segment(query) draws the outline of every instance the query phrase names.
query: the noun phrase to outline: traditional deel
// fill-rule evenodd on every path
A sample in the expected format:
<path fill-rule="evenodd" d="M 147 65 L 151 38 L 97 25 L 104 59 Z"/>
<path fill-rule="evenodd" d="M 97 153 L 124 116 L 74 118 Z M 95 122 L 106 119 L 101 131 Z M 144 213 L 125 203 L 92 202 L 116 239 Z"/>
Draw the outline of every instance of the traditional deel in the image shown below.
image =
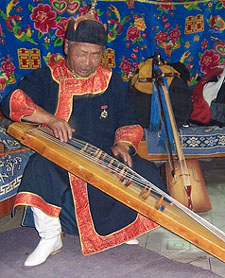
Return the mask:
<path fill-rule="evenodd" d="M 109 153 L 111 153 L 110 149 L 113 144 L 120 141 L 128 142 L 136 149 L 142 137 L 142 129 L 134 117 L 135 113 L 124 90 L 125 89 L 120 78 L 116 73 L 109 70 L 103 74 L 102 65 L 98 68 L 96 73 L 90 78 L 90 82 L 84 78 L 75 78 L 66 67 L 63 61 L 60 60 L 54 64 L 41 70 L 36 71 L 27 76 L 13 92 L 10 107 L 3 109 L 19 120 L 22 116 L 14 101 L 18 93 L 23 101 L 27 103 L 30 108 L 22 113 L 31 112 L 40 109 L 32 104 L 32 99 L 40 106 L 40 98 L 44 99 L 42 107 L 48 111 L 59 116 L 64 119 L 69 120 L 71 126 L 76 128 L 76 137 L 84 140 L 96 146 Z M 29 162 L 30 167 L 26 172 L 32 173 L 32 167 L 39 168 L 42 174 L 36 178 L 51 176 L 50 180 L 54 181 L 54 193 L 57 194 L 57 183 L 63 179 L 66 185 L 70 181 L 71 189 L 73 197 L 69 210 L 75 208 L 75 217 L 81 240 L 82 250 L 84 254 L 92 254 L 123 243 L 133 238 L 149 231 L 157 227 L 158 225 L 125 206 L 119 203 L 114 206 L 114 200 L 110 197 L 96 189 L 92 186 L 72 175 L 68 177 L 68 173 L 64 170 L 54 166 L 54 170 L 50 172 L 48 168 L 49 163 L 44 158 L 40 157 L 37 165 Z M 60 206 L 57 202 L 53 205 L 49 205 L 49 203 L 41 198 L 39 193 L 40 187 L 38 186 L 35 193 L 31 193 L 21 186 L 15 202 L 15 206 L 23 205 L 36 206 L 42 209 L 52 216 L 63 215 Z M 102 220 L 106 211 L 111 211 L 111 206 L 115 207 L 103 226 Z M 150 178 L 154 184 L 158 182 L 153 170 Z M 140 168 L 145 169 L 146 175 L 148 175 L 149 169 L 149 165 L 141 165 Z M 40 97 L 40 80 L 46 80 L 41 83 L 44 94 Z M 119 213 L 121 205 L 126 212 L 123 217 Z M 100 117 L 103 109 L 107 110 L 107 117 Z M 100 201 L 101 206 L 100 210 L 96 209 L 94 205 Z M 63 226 L 65 232 L 71 232 L 72 228 Z M 28 94 L 29 99 L 24 97 L 23 90 Z M 48 194 L 52 195 L 47 190 L 45 200 L 48 200 Z M 59 102 L 55 101 L 59 91 Z M 25 224 L 33 222 L 27 219 Z M 110 135 L 115 134 L 115 139 Z"/>

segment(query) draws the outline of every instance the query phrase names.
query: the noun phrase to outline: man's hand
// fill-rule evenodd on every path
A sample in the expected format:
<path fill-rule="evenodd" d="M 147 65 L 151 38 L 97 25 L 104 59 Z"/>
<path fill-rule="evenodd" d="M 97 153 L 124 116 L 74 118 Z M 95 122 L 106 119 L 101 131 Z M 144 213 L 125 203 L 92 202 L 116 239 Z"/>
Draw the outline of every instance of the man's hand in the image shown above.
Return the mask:
<path fill-rule="evenodd" d="M 66 142 L 73 137 L 72 136 L 72 135 L 75 130 L 71 128 L 69 124 L 64 120 L 53 115 L 52 115 L 46 123 L 48 126 L 52 131 L 56 138 L 60 139 L 61 141 Z"/>
<path fill-rule="evenodd" d="M 66 142 L 70 139 L 72 138 L 72 134 L 76 131 L 72 128 L 70 126 L 66 121 L 54 115 L 49 113 L 44 110 L 41 110 L 37 111 L 33 114 L 24 116 L 23 119 L 24 121 L 28 121 L 36 123 L 45 124 L 51 129 L 55 137 L 59 139 L 64 142 Z"/>
<path fill-rule="evenodd" d="M 129 150 L 130 148 L 128 143 L 122 142 L 120 142 L 118 143 L 112 147 L 112 152 L 115 157 L 119 157 L 118 156 L 122 158 L 125 164 L 127 164 L 131 169 L 132 165 L 132 159 L 130 153 L 129 155 Z"/>

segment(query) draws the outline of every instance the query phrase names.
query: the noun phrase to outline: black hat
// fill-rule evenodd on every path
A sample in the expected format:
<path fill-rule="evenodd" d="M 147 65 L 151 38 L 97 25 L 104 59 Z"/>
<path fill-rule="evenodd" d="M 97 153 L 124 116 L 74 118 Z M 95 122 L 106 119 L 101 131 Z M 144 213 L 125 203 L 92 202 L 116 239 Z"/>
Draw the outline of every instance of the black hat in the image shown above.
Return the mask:
<path fill-rule="evenodd" d="M 105 46 L 107 42 L 107 36 L 105 28 L 102 22 L 96 20 L 88 19 L 83 20 L 76 22 L 76 20 L 72 19 L 69 23 L 67 29 L 65 38 L 70 41 L 77 42 L 84 42 L 96 44 L 103 46 Z"/>

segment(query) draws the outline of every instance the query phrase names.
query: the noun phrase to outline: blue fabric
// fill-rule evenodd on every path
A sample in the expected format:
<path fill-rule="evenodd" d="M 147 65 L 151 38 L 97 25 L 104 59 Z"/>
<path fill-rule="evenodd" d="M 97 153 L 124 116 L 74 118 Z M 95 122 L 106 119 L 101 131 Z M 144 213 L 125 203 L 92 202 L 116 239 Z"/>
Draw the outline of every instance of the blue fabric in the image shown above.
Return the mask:
<path fill-rule="evenodd" d="M 5 152 L 0 157 L 0 202 L 5 200 L 15 195 L 16 195 L 18 188 L 20 184 L 24 169 L 30 156 L 34 152 L 30 151 L 26 151 L 19 153 L 8 153 L 6 152 L 16 150 L 24 147 L 19 144 L 19 143 L 7 134 L 5 128 L 0 128 L 0 141 L 4 144 L 5 148 Z"/>
<path fill-rule="evenodd" d="M 108 37 L 106 52 L 103 63 L 116 70 L 122 77 L 126 85 L 136 70 L 138 63 L 151 56 L 156 52 L 160 52 L 162 58 L 171 62 L 182 61 L 191 73 L 191 85 L 196 83 L 198 77 L 206 73 L 214 66 L 224 64 L 224 54 L 225 1 L 184 1 L 176 0 L 166 3 L 158 1 L 141 0 L 131 1 L 116 1 L 98 0 L 96 8 L 99 18 L 107 25 Z M 43 1 L 31 0 L 22 1 L 16 0 L 1 0 L 0 17 L 0 101 L 20 81 L 23 76 L 34 69 L 44 66 L 52 58 L 52 54 L 63 55 L 62 47 L 64 38 L 67 19 L 87 11 L 90 0 L 85 1 L 77 0 L 70 1 L 66 0 Z"/>
<path fill-rule="evenodd" d="M 163 76 L 161 71 L 158 66 L 154 65 L 154 69 L 155 71 L 159 71 L 159 75 L 158 78 L 153 85 L 153 91 L 151 105 L 150 120 L 149 129 L 150 131 L 154 131 L 156 132 L 160 130 L 160 139 L 159 144 L 169 145 L 173 147 L 173 134 L 171 124 L 171 120 L 168 112 L 168 108 L 166 103 L 165 94 L 169 94 L 169 89 L 167 81 L 165 77 L 166 76 Z M 163 92 L 163 87 L 167 91 Z"/>
<path fill-rule="evenodd" d="M 225 153 L 225 128 L 221 128 L 214 126 L 195 126 L 191 127 L 184 127 L 179 130 L 180 140 L 183 150 L 184 155 L 210 155 L 222 153 Z M 145 134 L 147 142 L 147 148 L 148 154 L 167 154 L 166 148 L 160 143 L 160 132 L 152 132 L 148 130 L 145 130 Z M 173 153 L 177 155 L 175 145 Z"/>

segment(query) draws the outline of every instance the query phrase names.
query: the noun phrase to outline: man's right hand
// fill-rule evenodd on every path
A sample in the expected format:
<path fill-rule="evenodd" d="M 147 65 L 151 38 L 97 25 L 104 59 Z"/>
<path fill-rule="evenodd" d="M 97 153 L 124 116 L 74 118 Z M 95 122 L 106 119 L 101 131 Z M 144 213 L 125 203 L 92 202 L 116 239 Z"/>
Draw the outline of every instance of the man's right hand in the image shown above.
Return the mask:
<path fill-rule="evenodd" d="M 40 110 L 33 113 L 34 114 L 24 116 L 23 119 L 24 121 L 28 121 L 36 123 L 45 124 L 51 129 L 55 137 L 64 142 L 66 142 L 70 139 L 72 138 L 72 134 L 76 131 L 64 120 L 54 115 L 49 113 L 44 110 Z"/>
<path fill-rule="evenodd" d="M 72 135 L 75 130 L 71 128 L 69 124 L 64 120 L 53 115 L 51 115 L 51 116 L 47 122 L 46 123 L 48 126 L 53 132 L 54 136 L 64 142 L 66 142 L 73 137 L 72 136 Z"/>

